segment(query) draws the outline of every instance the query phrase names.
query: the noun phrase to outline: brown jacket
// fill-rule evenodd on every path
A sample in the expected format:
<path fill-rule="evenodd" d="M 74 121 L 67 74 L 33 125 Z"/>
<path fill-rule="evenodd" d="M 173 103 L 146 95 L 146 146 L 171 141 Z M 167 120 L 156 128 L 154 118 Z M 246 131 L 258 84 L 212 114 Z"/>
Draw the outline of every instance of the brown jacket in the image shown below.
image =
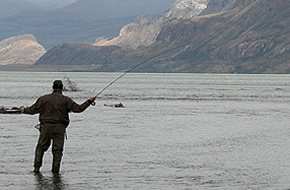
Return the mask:
<path fill-rule="evenodd" d="M 48 123 L 63 124 L 68 127 L 69 121 L 69 112 L 74 112 L 78 113 L 82 112 L 87 108 L 89 107 L 91 102 L 89 100 L 80 105 L 76 103 L 70 98 L 66 96 L 62 95 L 62 93 L 59 89 L 53 92 L 53 93 L 45 95 L 39 98 L 36 102 L 36 103 L 31 106 L 24 109 L 24 113 L 33 115 L 39 113 L 39 119 L 40 123 Z"/>

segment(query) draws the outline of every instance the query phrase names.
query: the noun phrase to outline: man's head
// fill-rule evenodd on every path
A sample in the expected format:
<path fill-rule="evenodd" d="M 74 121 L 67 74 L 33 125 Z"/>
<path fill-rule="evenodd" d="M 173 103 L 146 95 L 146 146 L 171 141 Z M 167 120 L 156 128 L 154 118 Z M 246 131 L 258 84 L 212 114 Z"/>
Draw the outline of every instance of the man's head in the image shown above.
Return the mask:
<path fill-rule="evenodd" d="M 53 83 L 53 88 L 54 90 L 58 89 L 63 90 L 63 84 L 61 80 L 55 80 Z"/>

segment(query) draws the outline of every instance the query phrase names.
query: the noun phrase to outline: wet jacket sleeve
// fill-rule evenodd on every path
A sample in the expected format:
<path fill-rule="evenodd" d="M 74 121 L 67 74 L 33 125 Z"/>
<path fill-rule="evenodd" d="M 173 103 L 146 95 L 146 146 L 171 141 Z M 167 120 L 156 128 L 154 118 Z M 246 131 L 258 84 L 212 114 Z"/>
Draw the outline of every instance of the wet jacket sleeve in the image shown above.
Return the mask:
<path fill-rule="evenodd" d="M 41 112 L 42 106 L 42 100 L 40 97 L 33 105 L 24 109 L 24 113 L 33 115 Z"/>
<path fill-rule="evenodd" d="M 90 105 L 92 103 L 88 100 L 84 102 L 84 103 L 80 105 L 75 102 L 70 98 L 67 98 L 67 106 L 68 110 L 72 112 L 79 113 L 85 111 Z"/>

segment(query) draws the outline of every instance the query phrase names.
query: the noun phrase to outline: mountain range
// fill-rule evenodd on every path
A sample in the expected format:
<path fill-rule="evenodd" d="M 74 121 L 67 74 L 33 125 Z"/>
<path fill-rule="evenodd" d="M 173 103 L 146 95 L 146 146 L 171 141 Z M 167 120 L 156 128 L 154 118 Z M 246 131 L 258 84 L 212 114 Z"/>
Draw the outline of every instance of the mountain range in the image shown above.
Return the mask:
<path fill-rule="evenodd" d="M 146 63 L 137 67 L 134 71 L 139 72 L 181 72 L 226 73 L 290 73 L 290 63 L 289 58 L 290 44 L 289 40 L 290 34 L 289 28 L 290 20 L 290 1 L 281 0 L 179 0 L 160 16 L 154 17 L 146 15 L 139 15 L 136 21 L 122 26 L 119 34 L 111 37 L 99 35 L 98 39 L 93 44 L 87 43 L 63 43 L 47 51 L 30 69 L 41 69 L 45 68 L 70 71 L 76 70 L 89 71 L 125 71 L 142 62 Z M 75 13 L 74 6 L 69 6 L 65 8 Z M 90 0 L 83 0 L 75 3 L 85 2 Z M 77 6 L 79 11 L 81 6 Z"/>
<path fill-rule="evenodd" d="M 201 16 L 185 17 L 169 20 L 164 23 L 154 42 L 148 46 L 141 46 L 135 49 L 116 46 L 95 46 L 84 44 L 64 44 L 56 47 L 47 52 L 44 56 L 36 62 L 36 65 L 44 65 L 48 64 L 53 65 L 98 65 L 97 71 L 123 71 L 128 69 L 140 62 L 149 59 L 153 56 L 171 49 L 173 50 L 135 69 L 136 71 L 145 72 L 200 72 L 223 73 L 290 73 L 290 44 L 289 40 L 290 34 L 290 1 L 280 0 L 224 0 L 226 6 L 222 8 L 211 7 L 216 4 L 217 0 L 207 2 L 207 8 L 203 11 L 213 10 L 214 14 L 210 13 L 205 15 L 201 13 Z"/>
<path fill-rule="evenodd" d="M 161 14 L 170 7 L 175 0 L 145 0 L 147 1 L 139 0 L 80 0 L 61 8 L 43 11 L 42 9 L 34 10 L 30 10 L 33 8 L 27 8 L 28 11 L 21 12 L 8 17 L 2 18 L 0 16 L 0 41 L 11 37 L 26 34 L 33 34 L 41 45 L 48 49 L 63 43 L 92 43 L 100 36 L 112 37 L 116 36 L 124 25 L 134 21 L 139 14 L 144 14 L 153 16 L 153 17 Z M 0 0 L 15 6 L 6 8 L 10 12 L 17 11 L 22 6 L 29 6 L 36 5 L 29 2 L 33 0 Z M 5 8 L 2 4 L 0 9 L 3 13 Z"/>

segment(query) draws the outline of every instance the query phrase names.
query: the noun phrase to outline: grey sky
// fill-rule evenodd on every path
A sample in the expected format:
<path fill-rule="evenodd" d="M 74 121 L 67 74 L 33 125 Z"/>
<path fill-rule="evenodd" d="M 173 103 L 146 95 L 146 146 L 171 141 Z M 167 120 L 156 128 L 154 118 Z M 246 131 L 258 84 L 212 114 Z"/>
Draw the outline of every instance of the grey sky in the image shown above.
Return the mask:
<path fill-rule="evenodd" d="M 47 7 L 47 8 L 54 7 L 58 8 L 59 7 L 65 6 L 72 3 L 78 1 L 76 0 L 26 0 L 37 5 L 44 8 Z"/>
<path fill-rule="evenodd" d="M 78 0 L 0 0 L 0 18 L 16 15 L 23 11 L 40 10 L 51 10 L 63 7 L 77 1 Z"/>

